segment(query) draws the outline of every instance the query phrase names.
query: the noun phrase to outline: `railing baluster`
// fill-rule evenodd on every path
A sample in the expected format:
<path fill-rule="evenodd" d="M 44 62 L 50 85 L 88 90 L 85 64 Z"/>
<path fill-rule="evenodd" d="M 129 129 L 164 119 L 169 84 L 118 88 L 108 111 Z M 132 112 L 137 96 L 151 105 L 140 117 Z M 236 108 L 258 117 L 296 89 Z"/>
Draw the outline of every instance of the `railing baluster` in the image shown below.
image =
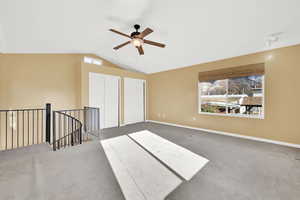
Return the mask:
<path fill-rule="evenodd" d="M 44 143 L 44 110 L 42 110 L 41 113 L 42 114 L 41 117 L 41 142 Z"/>
<path fill-rule="evenodd" d="M 24 136 L 25 130 L 25 122 L 24 124 L 25 120 L 24 122 L 25 114 L 24 115 L 25 111 L 23 109 L 22 116 L 22 120 L 23 124 L 22 129 L 23 129 L 22 133 L 23 137 L 22 136 L 23 144 L 22 146 L 24 147 L 25 143 L 24 144 L 25 138 L 25 134 Z"/>
<path fill-rule="evenodd" d="M 77 127 L 76 120 L 74 124 L 75 127 L 74 132 L 75 130 L 74 135 L 74 143 L 77 144 L 78 143 L 77 132 Z"/>
<path fill-rule="evenodd" d="M 1 126 L 2 128 L 1 123 L 2 122 L 1 119 L 2 112 L 0 110 L 0 150 L 2 150 L 2 137 L 1 139 L 2 135 L 1 132 L 2 134 L 2 130 Z"/>
<path fill-rule="evenodd" d="M 56 114 L 54 110 L 53 113 L 53 150 L 56 151 L 56 115 L 54 114 Z"/>
<path fill-rule="evenodd" d="M 11 127 L 11 142 L 12 140 L 11 145 L 11 149 L 15 148 L 14 147 L 14 113 L 12 110 L 11 115 L 12 113 L 11 121 L 11 125 L 10 123 Z"/>
<path fill-rule="evenodd" d="M 32 112 L 32 144 L 34 144 L 34 133 L 35 135 L 34 128 L 34 109 Z"/>
<path fill-rule="evenodd" d="M 17 111 L 17 148 L 19 148 L 19 111 Z"/>
<path fill-rule="evenodd" d="M 86 114 L 87 110 L 87 109 L 88 108 L 84 107 L 83 114 L 83 128 L 85 133 L 87 129 L 86 128 L 87 118 L 86 120 L 87 116 L 87 112 Z"/>
<path fill-rule="evenodd" d="M 72 126 L 71 139 L 71 145 L 74 146 L 74 136 L 73 138 L 74 130 L 74 121 L 72 118 Z"/>
<path fill-rule="evenodd" d="M 66 122 L 66 117 L 64 114 L 64 140 L 63 138 L 64 144 L 64 148 L 66 145 L 66 127 L 67 129 Z"/>
<path fill-rule="evenodd" d="M 96 110 L 94 108 L 93 110 L 94 116 L 93 114 L 94 120 L 93 119 L 94 126 L 94 131 L 96 131 Z"/>
<path fill-rule="evenodd" d="M 7 149 L 7 138 L 8 140 L 7 135 L 8 127 L 7 126 L 8 118 L 7 120 L 8 115 L 8 111 L 6 111 L 6 138 L 5 149 Z"/>
<path fill-rule="evenodd" d="M 61 115 L 59 114 L 58 118 L 58 122 L 59 126 L 58 124 L 59 129 L 58 134 L 60 139 L 61 137 Z M 59 141 L 58 144 L 58 149 L 60 149 L 60 142 L 62 141 Z"/>
<path fill-rule="evenodd" d="M 30 144 L 30 113 L 28 109 L 27 114 L 27 129 L 28 133 L 27 131 L 28 138 L 27 139 L 28 147 Z"/>
<path fill-rule="evenodd" d="M 71 145 L 70 144 L 70 139 L 69 141 L 70 135 L 69 136 L 70 130 L 70 118 L 68 118 L 68 123 L 67 136 L 67 146 Z"/>
<path fill-rule="evenodd" d="M 40 143 L 39 140 L 40 142 L 40 138 L 39 125 L 39 112 L 37 109 L 37 124 L 36 122 L 37 126 L 37 141 L 38 145 Z"/>
<path fill-rule="evenodd" d="M 100 133 L 100 109 L 97 109 L 97 129 Z"/>
<path fill-rule="evenodd" d="M 91 124 L 92 128 L 92 131 L 94 131 L 94 109 L 91 109 L 91 118 L 92 126 Z"/>
<path fill-rule="evenodd" d="M 81 124 L 79 131 L 80 131 L 79 134 L 80 132 L 79 137 L 79 143 L 82 144 L 82 125 Z"/>
<path fill-rule="evenodd" d="M 91 109 L 88 109 L 88 115 L 89 113 L 88 122 L 88 131 L 91 132 L 92 130 L 92 114 Z"/>

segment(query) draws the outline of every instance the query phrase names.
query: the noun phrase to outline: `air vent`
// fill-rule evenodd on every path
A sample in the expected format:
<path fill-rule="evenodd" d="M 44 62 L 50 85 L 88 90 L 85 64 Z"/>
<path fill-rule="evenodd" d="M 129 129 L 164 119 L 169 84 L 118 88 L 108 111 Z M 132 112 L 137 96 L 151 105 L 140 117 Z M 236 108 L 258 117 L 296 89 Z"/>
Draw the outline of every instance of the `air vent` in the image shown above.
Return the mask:
<path fill-rule="evenodd" d="M 275 43 L 279 42 L 282 34 L 284 33 L 280 32 L 277 32 L 279 33 L 274 33 L 267 36 L 265 42 L 266 40 L 266 46 L 268 47 L 272 47 Z"/>

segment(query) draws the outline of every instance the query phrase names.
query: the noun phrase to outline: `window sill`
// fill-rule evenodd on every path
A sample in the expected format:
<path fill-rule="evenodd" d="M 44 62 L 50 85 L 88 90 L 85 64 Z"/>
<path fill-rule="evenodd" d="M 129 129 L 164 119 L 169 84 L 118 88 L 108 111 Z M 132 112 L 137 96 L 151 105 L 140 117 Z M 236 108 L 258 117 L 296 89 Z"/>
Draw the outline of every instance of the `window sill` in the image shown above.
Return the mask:
<path fill-rule="evenodd" d="M 225 114 L 215 113 L 199 112 L 199 114 L 204 115 L 218 116 L 227 117 L 231 117 L 244 118 L 255 119 L 259 119 L 263 120 L 264 119 L 264 115 L 260 116 L 250 115 L 232 114 Z"/>

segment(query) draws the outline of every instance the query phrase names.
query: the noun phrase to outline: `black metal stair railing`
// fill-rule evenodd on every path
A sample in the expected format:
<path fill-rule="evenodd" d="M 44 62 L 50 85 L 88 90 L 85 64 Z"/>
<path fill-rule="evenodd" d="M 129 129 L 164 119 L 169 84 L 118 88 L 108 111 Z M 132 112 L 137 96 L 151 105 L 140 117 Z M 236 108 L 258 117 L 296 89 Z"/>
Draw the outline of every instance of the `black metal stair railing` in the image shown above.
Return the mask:
<path fill-rule="evenodd" d="M 45 108 L 23 109 L 16 109 L 0 110 L 0 151 L 13 149 L 30 146 L 36 144 L 47 143 L 53 145 L 53 151 L 67 146 L 73 146 L 81 143 L 86 140 L 88 140 L 91 135 L 99 137 L 100 123 L 100 112 L 99 108 L 85 107 L 83 109 L 63 110 L 51 112 L 51 104 L 46 104 Z"/>
<path fill-rule="evenodd" d="M 53 128 L 52 134 L 53 148 L 54 151 L 63 148 L 80 144 L 87 139 L 88 134 L 92 135 L 99 136 L 100 125 L 99 121 L 100 117 L 100 112 L 99 108 L 84 107 L 84 109 L 63 110 L 57 111 L 53 111 L 53 124 L 52 128 Z"/>
<path fill-rule="evenodd" d="M 59 111 L 53 111 L 53 149 L 54 151 L 63 147 L 69 146 L 73 146 L 77 144 L 82 144 L 82 123 L 77 119 L 63 112 Z"/>
<path fill-rule="evenodd" d="M 51 109 L 51 105 L 47 103 L 45 108 L 29 109 L 16 109 L 0 110 L 0 150 L 7 150 L 19 148 L 28 146 L 36 144 L 46 143 L 46 142 L 50 143 L 50 135 L 51 115 L 50 117 Z"/>

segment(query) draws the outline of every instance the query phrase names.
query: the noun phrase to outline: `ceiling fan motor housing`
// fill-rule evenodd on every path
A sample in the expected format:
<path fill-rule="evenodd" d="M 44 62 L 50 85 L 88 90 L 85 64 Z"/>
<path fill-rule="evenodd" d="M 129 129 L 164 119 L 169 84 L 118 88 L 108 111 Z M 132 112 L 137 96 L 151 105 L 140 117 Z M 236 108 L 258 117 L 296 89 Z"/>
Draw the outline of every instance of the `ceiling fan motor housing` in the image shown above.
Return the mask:
<path fill-rule="evenodd" d="M 139 35 L 141 33 L 139 32 L 132 32 L 131 35 L 131 37 L 134 37 Z"/>
<path fill-rule="evenodd" d="M 140 33 L 138 30 L 140 29 L 140 25 L 136 24 L 135 23 L 134 27 L 136 30 L 136 31 L 131 33 L 131 37 L 133 37 L 139 35 Z"/>

